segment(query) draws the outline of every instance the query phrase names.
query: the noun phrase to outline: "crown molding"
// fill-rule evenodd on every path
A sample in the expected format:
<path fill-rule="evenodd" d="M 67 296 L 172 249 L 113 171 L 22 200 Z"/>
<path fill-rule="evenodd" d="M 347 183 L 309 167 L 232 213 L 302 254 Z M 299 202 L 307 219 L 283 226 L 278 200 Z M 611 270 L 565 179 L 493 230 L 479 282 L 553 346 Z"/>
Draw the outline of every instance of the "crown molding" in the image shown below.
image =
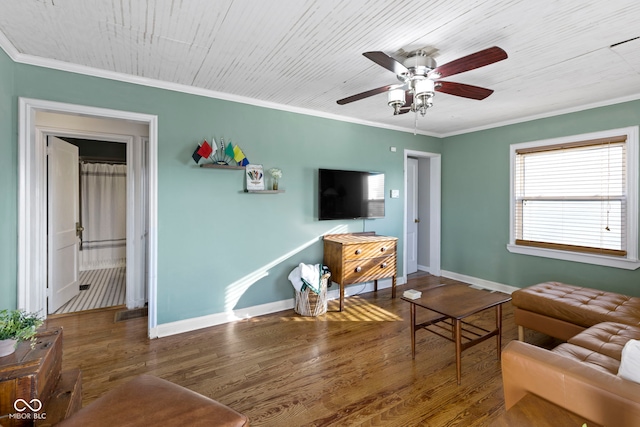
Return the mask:
<path fill-rule="evenodd" d="M 0 30 L 0 46 L 14 62 L 22 64 L 35 66 L 73 73 L 123 82 L 188 94 L 234 102 L 283 111 L 312 116 L 390 130 L 409 133 L 414 133 L 427 136 L 441 137 L 436 133 L 383 124 L 325 112 L 287 105 L 221 92 L 180 84 L 111 71 L 45 58 L 20 53 L 4 34 Z"/>
<path fill-rule="evenodd" d="M 520 118 L 493 123 L 489 125 L 477 127 L 449 133 L 439 134 L 439 138 L 444 138 L 491 129 L 547 118 L 583 111 L 632 101 L 639 100 L 640 98 L 640 93 L 639 93 L 613 99 L 569 108 L 555 110 L 535 115 L 525 116 Z"/>
<path fill-rule="evenodd" d="M 546 118 L 632 101 L 640 99 L 640 93 L 610 100 L 542 113 L 494 123 L 479 127 L 463 129 L 454 132 L 440 133 L 418 130 L 411 128 L 390 125 L 298 107 L 291 106 L 257 99 L 180 84 L 142 77 L 65 62 L 20 53 L 0 29 L 0 46 L 14 62 L 90 76 L 194 95 L 294 113 L 389 130 L 416 134 L 438 138 L 444 138 Z"/>
<path fill-rule="evenodd" d="M 5 52 L 14 62 L 18 62 L 19 55 L 21 55 L 15 47 L 9 40 L 4 33 L 0 29 L 0 46 Z"/>

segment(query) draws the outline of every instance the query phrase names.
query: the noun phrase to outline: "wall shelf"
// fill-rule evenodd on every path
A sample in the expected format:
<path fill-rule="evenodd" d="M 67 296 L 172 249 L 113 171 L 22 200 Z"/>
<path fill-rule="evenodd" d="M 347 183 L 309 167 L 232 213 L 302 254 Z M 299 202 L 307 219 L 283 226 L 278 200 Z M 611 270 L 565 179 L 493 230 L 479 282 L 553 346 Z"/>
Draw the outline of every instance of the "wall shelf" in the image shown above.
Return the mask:
<path fill-rule="evenodd" d="M 253 193 L 268 194 L 283 193 L 286 191 L 284 190 L 244 190 L 245 193 Z"/>
<path fill-rule="evenodd" d="M 205 164 L 201 164 L 200 167 L 203 168 L 221 169 L 234 170 L 244 170 L 246 166 L 227 165 L 223 165 L 212 163 L 207 163 Z"/>

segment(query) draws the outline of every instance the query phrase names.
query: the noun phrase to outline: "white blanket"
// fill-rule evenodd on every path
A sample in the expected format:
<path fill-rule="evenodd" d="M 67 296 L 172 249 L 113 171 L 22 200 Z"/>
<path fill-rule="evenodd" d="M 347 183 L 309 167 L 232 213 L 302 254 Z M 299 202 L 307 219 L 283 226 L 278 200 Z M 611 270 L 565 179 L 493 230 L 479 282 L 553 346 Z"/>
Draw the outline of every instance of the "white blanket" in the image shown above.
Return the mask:
<path fill-rule="evenodd" d="M 300 292 L 304 290 L 308 287 L 315 293 L 319 293 L 320 285 L 320 271 L 321 267 L 320 264 L 312 265 L 301 263 L 289 274 L 288 278 L 297 292 Z"/>

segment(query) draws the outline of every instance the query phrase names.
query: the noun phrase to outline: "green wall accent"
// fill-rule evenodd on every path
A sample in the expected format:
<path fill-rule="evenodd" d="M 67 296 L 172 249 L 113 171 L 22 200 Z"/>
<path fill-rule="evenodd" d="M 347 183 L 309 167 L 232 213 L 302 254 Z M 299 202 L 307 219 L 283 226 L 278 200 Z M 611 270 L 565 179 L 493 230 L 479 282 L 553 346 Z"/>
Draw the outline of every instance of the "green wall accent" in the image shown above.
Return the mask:
<path fill-rule="evenodd" d="M 509 148 L 510 144 L 640 125 L 640 101 L 633 101 L 554 117 L 446 138 L 442 147 L 442 269 L 512 286 L 522 287 L 545 281 L 558 281 L 619 292 L 631 295 L 640 295 L 640 269 L 632 271 L 510 253 L 505 249 L 509 239 Z"/>
<path fill-rule="evenodd" d="M 0 48 L 0 309 L 14 308 L 17 302 L 16 297 L 17 265 L 16 261 L 17 245 L 17 148 L 16 140 L 17 118 L 17 101 L 14 95 L 14 63 Z"/>
<path fill-rule="evenodd" d="M 388 130 L 109 80 L 15 63 L 14 98 L 26 97 L 158 115 L 158 320 L 159 324 L 294 298 L 293 289 L 287 278 L 290 271 L 301 262 L 317 263 L 322 261 L 321 235 L 332 230 L 343 232 L 366 230 L 399 237 L 401 266 L 404 198 L 389 199 L 389 189 L 403 189 L 403 149 L 440 152 L 441 141 L 436 138 Z M 317 171 L 319 167 L 382 171 L 386 174 L 386 219 L 365 221 L 317 221 Z M 200 141 L 213 136 L 239 144 L 251 162 L 282 169 L 281 194 L 245 194 L 243 171 L 203 169 L 196 166 L 190 156 Z M 15 277 L 11 276 L 1 285 L 3 294 L 15 295 Z M 7 208 L 12 216 L 8 230 L 16 234 L 16 204 L 14 199 Z M 0 151 L 0 158 L 16 150 L 17 136 L 13 131 L 10 143 Z M 15 247 L 6 248 L 10 266 L 16 263 Z M 16 181 L 16 162 L 14 154 L 10 164 L 12 182 Z M 17 101 L 11 105 L 12 123 L 17 121 Z M 397 152 L 390 152 L 389 146 L 397 146 Z M 15 195 L 15 183 L 9 189 Z"/>
<path fill-rule="evenodd" d="M 319 237 L 327 232 L 371 231 L 399 237 L 399 263 L 402 267 L 404 197 L 389 199 L 389 189 L 403 190 L 403 149 L 442 153 L 442 269 L 518 287 L 548 280 L 557 280 L 637 295 L 640 272 L 513 254 L 507 251 L 509 215 L 509 144 L 640 124 L 640 101 L 631 102 L 441 139 L 343 122 L 15 63 L 0 50 L 0 233 L 0 308 L 16 306 L 17 224 L 17 98 L 25 97 L 158 115 L 158 320 L 159 324 L 289 299 L 294 293 L 286 275 L 300 262 L 322 262 L 322 246 Z M 321 167 L 383 171 L 386 175 L 386 219 L 367 221 L 317 221 L 317 169 Z M 243 193 L 243 171 L 198 169 L 190 157 L 201 138 L 213 136 L 238 143 L 252 162 L 283 169 L 280 187 L 286 193 L 271 195 Z M 397 146 L 397 153 L 390 152 L 389 146 Z"/>

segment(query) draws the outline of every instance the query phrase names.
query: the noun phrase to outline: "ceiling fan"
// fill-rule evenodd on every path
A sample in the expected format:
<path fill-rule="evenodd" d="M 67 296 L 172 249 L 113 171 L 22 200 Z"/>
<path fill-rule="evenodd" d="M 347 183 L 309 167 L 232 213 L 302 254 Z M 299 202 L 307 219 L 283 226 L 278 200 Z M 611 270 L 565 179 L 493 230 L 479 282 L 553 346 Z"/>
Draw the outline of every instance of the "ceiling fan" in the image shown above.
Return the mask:
<path fill-rule="evenodd" d="M 492 94 L 493 90 L 467 84 L 438 80 L 446 77 L 489 65 L 507 58 L 507 53 L 501 48 L 494 46 L 463 57 L 437 67 L 436 61 L 423 50 L 414 51 L 401 63 L 383 52 L 379 51 L 366 52 L 362 54 L 377 64 L 395 73 L 401 83 L 380 87 L 338 100 L 338 104 L 343 105 L 381 93 L 388 92 L 388 105 L 394 109 L 394 115 L 403 114 L 410 111 L 419 112 L 424 116 L 428 108 L 432 106 L 435 91 L 472 99 L 481 100 Z"/>

